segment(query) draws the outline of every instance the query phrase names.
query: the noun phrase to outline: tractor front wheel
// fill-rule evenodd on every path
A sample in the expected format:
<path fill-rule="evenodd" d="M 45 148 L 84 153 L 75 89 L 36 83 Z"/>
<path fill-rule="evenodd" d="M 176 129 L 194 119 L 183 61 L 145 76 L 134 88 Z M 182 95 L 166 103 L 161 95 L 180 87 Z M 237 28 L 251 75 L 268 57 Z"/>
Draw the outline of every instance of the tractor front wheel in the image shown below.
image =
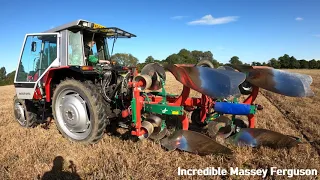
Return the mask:
<path fill-rule="evenodd" d="M 37 123 L 37 112 L 36 108 L 32 102 L 33 101 L 27 100 L 22 100 L 17 98 L 17 94 L 15 97 L 14 95 L 14 112 L 15 118 L 22 127 L 31 128 L 31 127 L 35 127 Z"/>
<path fill-rule="evenodd" d="M 106 108 L 102 96 L 98 92 L 92 85 L 92 83 L 86 82 L 82 82 L 72 79 L 68 79 L 59 84 L 54 91 L 52 108 L 55 121 L 58 129 L 63 136 L 71 141 L 79 142 L 87 144 L 92 144 L 96 143 L 103 137 L 106 126 L 109 122 L 106 112 Z"/>

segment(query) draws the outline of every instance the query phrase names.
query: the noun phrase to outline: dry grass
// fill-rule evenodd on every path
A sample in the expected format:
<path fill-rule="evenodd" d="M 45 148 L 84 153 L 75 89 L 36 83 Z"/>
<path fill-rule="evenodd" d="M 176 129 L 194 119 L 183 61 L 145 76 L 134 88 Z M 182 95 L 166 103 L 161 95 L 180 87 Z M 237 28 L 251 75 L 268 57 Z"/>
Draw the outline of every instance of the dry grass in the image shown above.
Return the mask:
<path fill-rule="evenodd" d="M 93 146 L 86 146 L 69 142 L 58 133 L 54 123 L 50 125 L 48 130 L 38 127 L 31 129 L 22 129 L 14 119 L 12 99 L 14 95 L 14 86 L 8 86 L 0 87 L 0 144 L 1 148 L 0 155 L 0 179 L 36 179 L 56 172 L 52 169 L 55 157 L 61 156 L 64 160 L 62 164 L 64 174 L 71 178 L 79 176 L 83 179 L 180 179 L 177 175 L 177 168 L 195 168 L 218 167 L 226 168 L 230 167 L 249 168 L 269 168 L 273 166 L 280 168 L 315 168 L 320 172 L 320 159 L 314 144 L 306 144 L 287 150 L 273 150 L 266 148 L 257 149 L 245 148 L 232 148 L 236 151 L 233 157 L 213 156 L 207 156 L 203 157 L 179 151 L 167 152 L 161 148 L 159 144 L 149 141 L 134 142 L 133 139 L 122 136 L 112 136 L 105 135 L 101 142 Z M 319 120 L 320 114 L 319 108 L 320 76 L 320 71 L 303 71 L 303 73 L 311 74 L 314 79 L 313 88 L 317 96 L 311 98 L 290 98 L 263 92 L 267 97 L 261 95 L 257 98 L 256 103 L 263 105 L 265 109 L 257 113 L 257 127 L 265 128 L 291 135 L 306 137 L 310 140 L 319 142 Z M 168 74 L 167 88 L 170 93 L 178 94 L 183 88 L 172 76 Z M 260 177 L 245 176 L 239 177 L 226 176 L 226 179 L 260 179 Z M 312 177 L 295 177 L 295 179 L 307 179 Z M 280 176 L 276 179 L 286 179 L 286 176 Z M 199 179 L 205 178 L 200 176 L 192 178 Z M 197 95 L 196 91 L 192 93 L 193 97 Z M 209 177 L 217 180 L 221 177 Z M 276 177 L 268 177 L 269 180 Z"/>

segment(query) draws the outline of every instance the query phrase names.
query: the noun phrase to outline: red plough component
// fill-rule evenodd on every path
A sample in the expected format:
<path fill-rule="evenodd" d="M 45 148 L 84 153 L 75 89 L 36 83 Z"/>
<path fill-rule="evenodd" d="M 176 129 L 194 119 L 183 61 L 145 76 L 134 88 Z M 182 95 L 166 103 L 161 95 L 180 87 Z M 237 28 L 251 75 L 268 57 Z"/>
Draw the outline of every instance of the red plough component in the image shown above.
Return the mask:
<path fill-rule="evenodd" d="M 182 106 L 186 109 L 193 110 L 195 107 L 201 109 L 200 114 L 200 122 L 204 124 L 210 109 L 214 107 L 215 101 L 211 98 L 206 95 L 202 94 L 200 98 L 190 97 L 190 88 L 184 85 L 181 94 L 176 96 L 166 96 L 167 106 Z M 133 98 L 136 99 L 136 106 L 135 104 L 136 111 L 136 115 L 135 113 L 136 119 L 135 130 L 132 131 L 131 134 L 137 136 L 141 136 L 148 132 L 141 126 L 142 119 L 141 118 L 141 113 L 145 104 L 145 103 L 152 104 L 157 104 L 163 101 L 164 97 L 160 96 L 152 95 L 141 96 L 141 92 L 140 88 L 144 88 L 146 85 L 146 81 L 141 80 L 137 82 L 130 82 L 128 87 L 133 87 Z M 254 86 L 252 92 L 242 104 L 247 104 L 252 105 L 256 98 L 259 92 L 259 88 Z M 189 130 L 189 120 L 187 115 L 184 113 L 180 117 L 182 125 L 182 130 Z M 255 127 L 255 121 L 254 114 L 248 115 L 249 125 L 250 129 Z M 128 117 L 128 110 L 124 110 L 123 113 L 124 113 L 123 117 Z M 192 83 L 191 79 L 187 80 Z M 179 65 L 180 68 L 182 65 Z"/>
<path fill-rule="evenodd" d="M 199 154 L 222 153 L 231 153 L 230 149 L 221 145 L 194 131 L 190 131 L 189 126 L 189 121 L 186 111 L 193 113 L 198 113 L 194 120 L 201 124 L 206 125 L 210 136 L 214 138 L 218 136 L 222 136 L 232 144 L 239 146 L 244 145 L 254 147 L 265 145 L 271 147 L 293 147 L 299 142 L 293 137 L 262 129 L 255 129 L 255 116 L 256 110 L 262 110 L 261 106 L 254 104 L 259 92 L 260 87 L 255 85 L 260 83 L 259 80 L 267 77 L 255 75 L 251 80 L 250 72 L 248 76 L 241 72 L 238 72 L 230 67 L 223 69 L 214 69 L 189 65 L 171 65 L 167 66 L 168 70 L 174 75 L 177 80 L 183 84 L 183 89 L 180 95 L 167 95 L 164 89 L 164 82 L 162 85 L 162 94 L 146 93 L 143 90 L 148 89 L 155 80 L 159 76 L 156 65 L 152 69 L 152 65 L 147 68 L 146 74 L 141 74 L 137 81 L 134 81 L 128 84 L 133 90 L 133 102 L 132 107 L 133 129 L 130 134 L 143 138 L 151 136 L 149 134 L 159 134 L 159 128 L 161 125 L 151 118 L 143 119 L 141 113 L 159 114 L 162 115 L 169 115 L 158 110 L 167 111 L 170 109 L 180 107 L 184 110 L 178 115 L 181 121 L 182 129 L 175 132 L 162 140 L 163 136 L 160 144 L 169 150 L 178 149 Z M 265 88 L 274 89 L 276 85 L 281 88 L 278 93 L 291 94 L 284 87 L 280 86 L 277 79 L 271 79 L 270 75 L 269 80 L 275 83 L 268 85 L 264 85 Z M 238 124 L 236 116 L 247 116 L 248 120 L 248 125 Z M 189 97 L 191 88 L 201 93 L 201 98 Z M 240 94 L 249 95 L 242 103 L 237 100 Z M 250 90 L 242 83 L 246 82 L 250 80 Z M 126 109 L 123 113 L 123 117 L 127 117 L 129 113 Z M 295 94 L 303 94 L 304 92 L 293 90 Z M 225 114 L 232 115 L 232 120 L 228 118 Z M 283 79 L 287 76 L 279 76 Z M 226 99 L 231 97 L 235 100 Z M 156 133 L 153 131 L 158 128 Z M 207 147 L 214 148 L 209 150 Z M 276 71 L 273 73 L 278 75 Z M 302 84 L 307 84 L 303 81 Z M 262 138 L 267 136 L 267 139 Z M 195 139 L 196 137 L 202 139 Z"/>

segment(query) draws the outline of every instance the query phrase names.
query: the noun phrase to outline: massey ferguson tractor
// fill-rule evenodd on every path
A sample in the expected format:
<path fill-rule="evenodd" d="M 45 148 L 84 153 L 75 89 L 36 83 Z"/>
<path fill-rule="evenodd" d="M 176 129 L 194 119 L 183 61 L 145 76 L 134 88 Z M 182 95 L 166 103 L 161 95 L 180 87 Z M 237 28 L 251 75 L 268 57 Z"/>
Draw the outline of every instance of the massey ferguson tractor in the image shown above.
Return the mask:
<path fill-rule="evenodd" d="M 295 97 L 305 97 L 315 95 L 309 87 L 313 80 L 310 76 L 279 70 L 264 66 L 227 65 L 215 68 L 209 60 L 202 60 L 195 64 L 167 64 L 151 63 L 138 70 L 136 67 L 123 67 L 111 59 L 115 41 L 119 38 L 132 38 L 136 35 L 115 27 L 107 27 L 91 22 L 83 20 L 78 20 L 41 33 L 27 34 L 23 44 L 14 83 L 16 92 L 14 99 L 14 116 L 21 126 L 29 128 L 44 122 L 47 116 L 52 115 L 58 130 L 63 136 L 71 141 L 89 144 L 97 143 L 103 137 L 108 125 L 115 123 L 130 129 L 131 135 L 143 139 L 149 139 L 160 142 L 162 146 L 168 150 L 173 150 L 177 149 L 201 155 L 223 153 L 233 153 L 229 146 L 248 146 L 252 147 L 267 146 L 273 148 L 289 148 L 301 144 L 301 139 L 265 129 L 255 128 L 255 114 L 257 110 L 263 110 L 262 106 L 254 103 L 260 88 L 283 95 Z M 183 86 L 182 94 L 168 94 L 165 89 L 166 81 L 166 73 L 171 73 Z M 90 55 L 85 54 L 88 40 L 97 42 L 90 49 Z M 169 131 L 169 125 L 175 116 L 179 123 L 174 127 L 174 131 Z M 200 92 L 201 97 L 190 97 L 190 89 Z M 226 146 L 217 142 L 217 137 L 225 140 Z M 113 40 L 112 50 L 110 54 L 108 40 Z M 112 63 L 99 63 L 99 60 L 108 60 Z M 241 95 L 246 97 L 243 103 L 239 101 Z M 87 59 L 96 59 L 93 63 Z"/>

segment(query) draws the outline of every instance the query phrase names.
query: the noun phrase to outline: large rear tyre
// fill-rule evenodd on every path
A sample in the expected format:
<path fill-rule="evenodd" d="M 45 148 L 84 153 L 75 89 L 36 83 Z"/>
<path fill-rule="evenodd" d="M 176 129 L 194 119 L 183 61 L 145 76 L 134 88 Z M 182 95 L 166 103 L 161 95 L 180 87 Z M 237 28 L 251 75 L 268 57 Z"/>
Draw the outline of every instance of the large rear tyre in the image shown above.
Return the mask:
<path fill-rule="evenodd" d="M 37 124 L 37 112 L 36 108 L 33 103 L 29 100 L 24 100 L 18 99 L 16 95 L 14 97 L 14 114 L 15 118 L 19 124 L 23 127 L 30 128 L 35 127 Z"/>
<path fill-rule="evenodd" d="M 93 84 L 88 82 L 84 83 L 73 79 L 68 79 L 59 84 L 54 91 L 52 107 L 53 114 L 57 128 L 63 136 L 71 141 L 76 142 L 80 142 L 86 144 L 92 144 L 96 143 L 103 137 L 106 126 L 109 122 L 106 112 L 106 106 L 102 97 L 98 92 L 92 85 Z"/>

